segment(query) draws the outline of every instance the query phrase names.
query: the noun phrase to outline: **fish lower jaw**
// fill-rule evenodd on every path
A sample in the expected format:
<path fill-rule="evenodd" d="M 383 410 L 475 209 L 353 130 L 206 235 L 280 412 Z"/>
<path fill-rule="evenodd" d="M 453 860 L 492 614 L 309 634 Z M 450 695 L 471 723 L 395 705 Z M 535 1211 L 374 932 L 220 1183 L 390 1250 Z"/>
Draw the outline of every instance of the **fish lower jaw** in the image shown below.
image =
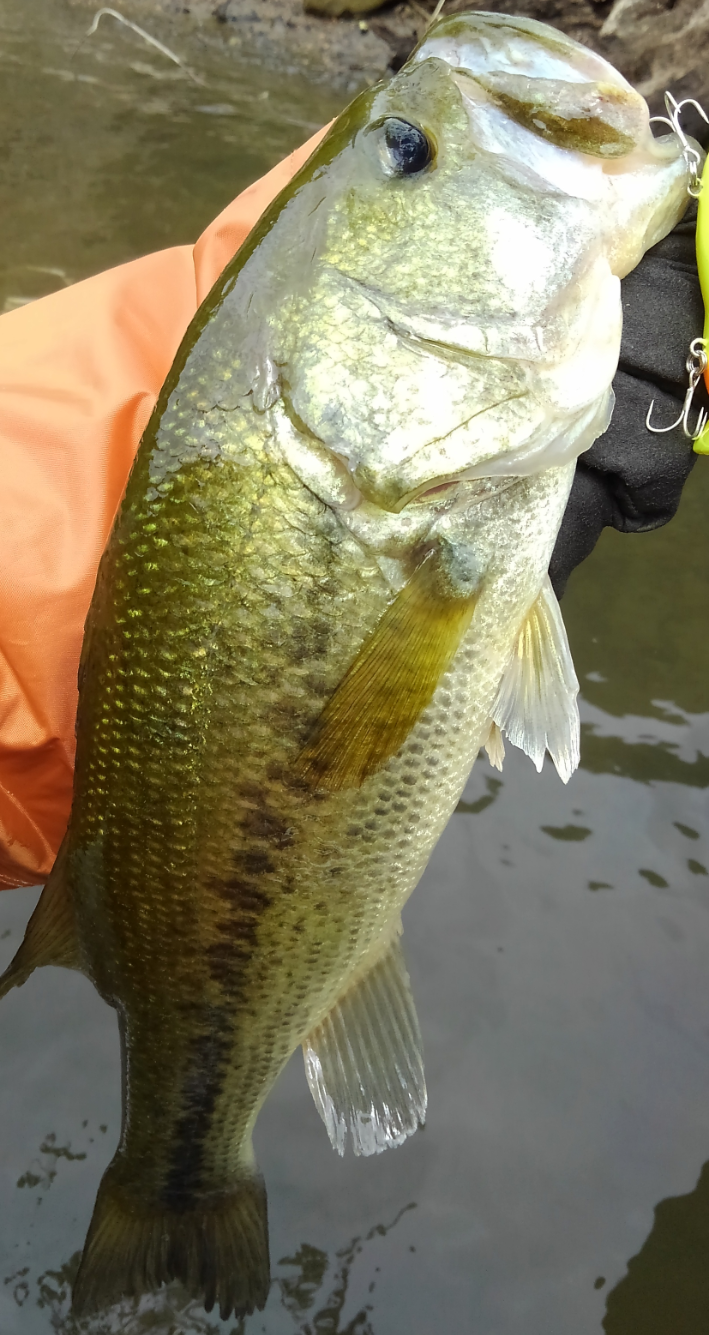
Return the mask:
<path fill-rule="evenodd" d="M 361 465 L 352 472 L 353 463 L 304 425 L 282 400 L 271 410 L 274 446 L 299 481 L 335 515 L 340 525 L 376 559 L 387 563 L 382 572 L 392 588 L 398 589 L 428 545 L 435 544 L 439 526 L 450 514 L 470 511 L 471 525 L 483 517 L 480 507 L 522 478 L 573 462 L 608 427 L 614 401 L 611 387 L 606 385 L 600 395 L 574 412 L 545 404 L 538 395 L 530 403 L 527 419 L 515 397 L 490 407 L 416 453 L 403 465 L 379 468 L 376 473 Z M 480 419 L 496 414 L 482 435 Z"/>
<path fill-rule="evenodd" d="M 531 439 L 518 449 L 504 452 L 469 469 L 461 476 L 471 479 L 487 479 L 507 477 L 513 480 L 534 475 L 574 462 L 608 428 L 616 400 L 610 384 L 598 398 L 587 404 L 575 415 L 560 415 L 558 429 L 552 433 L 546 431 Z"/>

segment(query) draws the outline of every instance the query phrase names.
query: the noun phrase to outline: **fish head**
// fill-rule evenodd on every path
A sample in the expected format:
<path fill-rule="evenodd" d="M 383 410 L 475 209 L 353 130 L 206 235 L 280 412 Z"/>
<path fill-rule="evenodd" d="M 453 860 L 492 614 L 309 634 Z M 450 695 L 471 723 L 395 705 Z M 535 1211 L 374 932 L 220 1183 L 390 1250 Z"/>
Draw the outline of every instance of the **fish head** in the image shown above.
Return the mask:
<path fill-rule="evenodd" d="M 472 135 L 479 148 L 511 159 L 560 192 L 600 203 L 606 222 L 604 241 L 613 272 L 622 277 L 636 265 L 644 253 L 673 227 L 686 204 L 687 167 L 676 135 L 653 136 L 646 100 L 606 59 L 554 28 L 530 18 L 492 13 L 468 13 L 440 20 L 410 58 L 413 64 L 435 57 L 446 61 L 464 94 Z"/>
<path fill-rule="evenodd" d="M 343 113 L 310 161 L 273 227 L 268 273 L 280 273 L 281 296 L 267 316 L 282 405 L 292 427 L 348 477 L 351 494 L 395 513 L 423 494 L 458 479 L 527 474 L 568 461 L 587 448 L 609 423 L 621 328 L 619 279 L 681 215 L 686 202 L 687 169 L 675 138 L 653 139 L 646 102 L 605 60 L 545 25 L 498 14 L 457 15 L 436 24 L 406 65 L 389 82 L 362 93 Z"/>

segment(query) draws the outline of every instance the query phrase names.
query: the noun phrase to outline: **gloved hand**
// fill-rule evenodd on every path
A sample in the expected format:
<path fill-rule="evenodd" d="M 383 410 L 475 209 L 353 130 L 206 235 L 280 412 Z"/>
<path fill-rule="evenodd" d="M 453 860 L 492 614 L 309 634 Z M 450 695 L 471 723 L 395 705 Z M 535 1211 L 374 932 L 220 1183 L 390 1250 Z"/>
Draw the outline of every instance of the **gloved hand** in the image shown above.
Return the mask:
<path fill-rule="evenodd" d="M 179 247 L 129 263 L 0 318 L 0 457 L 4 462 L 0 499 L 0 887 L 34 883 L 48 875 L 67 823 L 71 800 L 77 670 L 84 623 L 98 565 L 138 442 L 183 334 L 198 305 L 262 212 L 313 150 L 324 130 L 233 202 L 192 247 Z M 629 532 L 658 525 L 672 516 L 693 460 L 691 445 L 680 432 L 658 437 L 645 432 L 644 417 L 654 393 L 658 417 L 671 422 L 684 395 L 684 363 L 691 338 L 702 330 L 702 308 L 692 249 L 692 224 L 684 223 L 646 258 L 624 284 L 625 327 L 614 418 L 610 429 L 582 458 L 552 562 L 554 584 L 560 591 L 574 566 L 589 553 L 606 523 Z"/>
<path fill-rule="evenodd" d="M 622 283 L 623 329 L 619 366 L 613 385 L 617 401 L 609 428 L 578 461 L 574 483 L 550 565 L 550 576 L 557 596 L 561 597 L 571 571 L 590 554 L 605 526 L 633 534 L 662 526 L 676 513 L 684 484 L 697 457 L 681 427 L 661 436 L 648 431 L 644 422 L 651 402 L 654 398 L 653 425 L 665 426 L 677 420 L 687 388 L 686 360 L 692 339 L 703 333 L 704 313 L 695 257 L 696 204 L 692 204 L 683 220 L 668 237 L 651 249 Z M 697 391 L 695 403 L 705 401 Z"/>

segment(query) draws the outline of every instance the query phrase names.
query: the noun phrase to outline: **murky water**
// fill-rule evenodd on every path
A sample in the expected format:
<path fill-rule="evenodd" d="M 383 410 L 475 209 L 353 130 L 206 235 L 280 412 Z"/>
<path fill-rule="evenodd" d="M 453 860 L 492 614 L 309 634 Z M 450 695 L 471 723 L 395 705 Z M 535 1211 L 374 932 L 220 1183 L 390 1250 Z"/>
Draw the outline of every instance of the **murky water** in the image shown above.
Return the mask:
<path fill-rule="evenodd" d="M 706 1335 L 709 1322 L 709 637 L 707 626 L 709 461 L 698 462 L 677 519 L 661 533 L 629 538 L 610 533 L 572 579 L 563 606 L 583 692 L 582 768 L 567 787 L 510 751 L 501 777 L 481 761 L 405 915 L 405 945 L 425 1041 L 430 1108 L 427 1126 L 402 1148 L 372 1160 L 337 1159 L 309 1097 L 299 1057 L 292 1061 L 260 1116 L 255 1148 L 269 1188 L 274 1284 L 266 1311 L 244 1323 L 220 1323 L 171 1290 L 78 1328 L 68 1314 L 69 1288 L 100 1177 L 116 1144 L 120 1118 L 118 1042 L 114 1015 L 79 975 L 45 969 L 1 1004 L 0 1332 L 6 1335 L 237 1331 L 283 1335 L 429 1335 L 435 1329 L 506 1335 Z M 1 183 L 3 298 L 9 304 L 154 247 L 189 240 L 236 191 L 337 109 L 326 96 L 234 68 L 206 49 L 188 57 L 207 82 L 197 87 L 115 30 L 70 61 L 85 13 L 32 0 L 33 14 L 52 13 L 52 28 L 42 37 L 20 32 L 21 0 L 3 0 L 0 19 L 1 137 L 9 155 Z M 22 890 L 0 894 L 0 967 L 15 950 L 37 892 Z M 233 116 L 197 110 L 229 103 Z"/>
<path fill-rule="evenodd" d="M 186 62 L 188 74 L 109 16 L 102 19 L 96 35 L 82 41 L 93 11 L 68 5 L 66 0 L 0 0 L 0 310 L 154 249 L 192 241 L 233 196 L 282 158 L 340 110 L 342 97 L 293 78 L 272 75 L 220 51 L 217 31 L 207 43 L 193 29 L 148 16 L 143 23 Z"/>

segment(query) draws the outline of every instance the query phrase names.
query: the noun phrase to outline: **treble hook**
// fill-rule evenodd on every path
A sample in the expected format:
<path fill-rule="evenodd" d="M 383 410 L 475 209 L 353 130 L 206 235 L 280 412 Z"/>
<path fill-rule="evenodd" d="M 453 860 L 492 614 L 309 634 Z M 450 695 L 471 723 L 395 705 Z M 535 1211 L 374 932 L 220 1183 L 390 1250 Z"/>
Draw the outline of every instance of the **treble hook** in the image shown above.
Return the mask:
<path fill-rule="evenodd" d="M 650 420 L 654 404 L 653 398 L 646 417 L 646 428 L 654 434 L 662 434 L 673 430 L 681 425 L 685 436 L 694 441 L 700 437 L 709 419 L 709 415 L 706 410 L 700 408 L 695 431 L 690 430 L 689 417 L 696 388 L 709 364 L 704 338 L 698 337 L 692 341 L 686 364 L 689 380 L 689 384 L 685 396 L 682 410 L 676 421 L 670 425 L 662 428 L 652 426 Z"/>
<path fill-rule="evenodd" d="M 664 100 L 668 115 L 650 117 L 651 122 L 667 124 L 679 140 L 690 177 L 687 192 L 692 198 L 698 198 L 701 191 L 701 180 L 699 169 L 702 160 L 700 152 L 690 143 L 682 128 L 681 115 L 684 108 L 689 105 L 693 106 L 705 122 L 709 125 L 709 118 L 702 107 L 695 99 L 689 98 L 678 103 L 670 91 L 666 91 Z"/>

